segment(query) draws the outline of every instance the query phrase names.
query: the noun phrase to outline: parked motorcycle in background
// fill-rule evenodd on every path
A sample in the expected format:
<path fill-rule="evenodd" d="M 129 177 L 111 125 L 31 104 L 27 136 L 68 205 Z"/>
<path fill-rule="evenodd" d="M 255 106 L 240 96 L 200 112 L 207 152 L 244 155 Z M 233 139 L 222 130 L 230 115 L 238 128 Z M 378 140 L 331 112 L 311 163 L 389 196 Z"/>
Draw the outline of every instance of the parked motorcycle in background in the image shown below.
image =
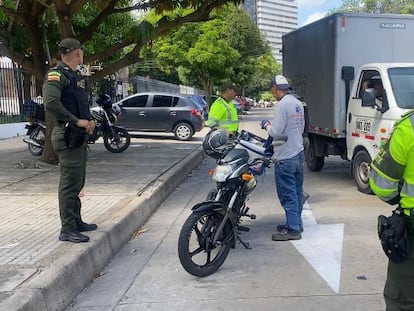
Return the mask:
<path fill-rule="evenodd" d="M 94 131 L 89 137 L 88 144 L 93 144 L 101 137 L 103 137 L 105 147 L 109 152 L 118 153 L 125 151 L 130 145 L 131 137 L 129 133 L 125 128 L 114 125 L 121 113 L 121 109 L 117 104 L 113 104 L 110 95 L 104 95 L 99 97 L 97 101 L 98 107 L 91 108 L 91 116 L 94 121 L 95 119 L 96 125 Z"/>
<path fill-rule="evenodd" d="M 255 177 L 262 174 L 272 161 L 273 147 L 284 143 L 288 140 L 286 136 L 265 139 L 243 130 L 236 139 L 230 140 L 226 131 L 222 129 L 213 129 L 206 136 L 203 142 L 203 148 L 207 155 L 216 159 L 217 166 L 211 173 L 212 178 L 216 183 L 216 188 L 209 192 L 206 201 L 196 204 L 192 209 L 192 213 L 185 222 L 180 233 L 178 243 L 178 252 L 180 263 L 187 272 L 198 277 L 204 277 L 212 274 L 219 269 L 227 257 L 231 248 L 235 248 L 237 240 L 246 248 L 250 248 L 249 243 L 242 240 L 240 235 L 242 231 L 249 231 L 248 227 L 240 225 L 242 217 L 256 218 L 255 214 L 250 214 L 246 202 L 250 193 L 255 189 L 257 182 Z"/>
<path fill-rule="evenodd" d="M 24 107 L 24 112 L 28 120 L 28 124 L 24 127 L 28 130 L 26 134 L 28 136 L 23 139 L 24 142 L 28 144 L 28 148 L 30 153 L 34 156 L 41 156 L 46 136 L 45 113 L 44 106 L 45 105 L 37 103 L 31 99 Z"/>
<path fill-rule="evenodd" d="M 98 106 L 90 109 L 91 117 L 96 123 L 95 129 L 91 135 L 89 135 L 87 143 L 90 144 L 94 144 L 101 136 L 103 139 L 105 148 L 112 153 L 119 153 L 124 151 L 130 146 L 131 136 L 125 128 L 114 125 L 121 113 L 120 107 L 116 104 L 112 104 L 112 101 L 109 95 L 103 95 L 98 98 L 97 102 Z M 25 104 L 25 112 L 29 122 L 26 126 L 27 130 L 27 137 L 22 140 L 28 144 L 28 148 L 31 154 L 35 156 L 40 156 L 42 153 L 46 135 L 45 114 L 44 105 L 30 100 L 26 106 Z"/>

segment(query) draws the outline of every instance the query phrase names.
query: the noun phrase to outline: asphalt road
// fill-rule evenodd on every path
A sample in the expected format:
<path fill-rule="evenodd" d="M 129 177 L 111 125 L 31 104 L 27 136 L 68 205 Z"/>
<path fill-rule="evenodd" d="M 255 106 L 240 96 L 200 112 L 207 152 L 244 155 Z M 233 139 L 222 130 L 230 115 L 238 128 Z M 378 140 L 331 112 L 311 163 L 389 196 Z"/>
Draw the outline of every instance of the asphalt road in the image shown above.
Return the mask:
<path fill-rule="evenodd" d="M 259 178 L 257 187 L 250 197 L 248 205 L 257 216 L 257 220 L 246 220 L 243 224 L 251 228 L 250 232 L 243 233 L 243 238 L 250 241 L 252 249 L 247 251 L 240 243 L 232 250 L 220 270 L 207 278 L 197 278 L 189 274 L 181 267 L 177 253 L 177 240 L 182 225 L 191 212 L 191 206 L 203 200 L 208 192 L 214 185 L 207 173 L 208 169 L 214 167 L 214 160 L 208 158 L 164 202 L 145 225 L 138 231 L 105 269 L 96 275 L 96 279 L 81 293 L 68 310 L 100 310 L 242 310 L 337 310 L 368 311 L 385 310 L 382 294 L 386 271 L 386 258 L 383 254 L 376 234 L 376 219 L 380 213 L 389 213 L 391 209 L 374 196 L 362 194 L 357 191 L 349 172 L 349 164 L 338 157 L 332 157 L 326 161 L 324 169 L 318 173 L 305 170 L 305 189 L 311 196 L 304 210 L 304 231 L 302 240 L 293 242 L 275 242 L 270 239 L 277 225 L 284 222 L 284 214 L 276 197 L 273 170 L 269 168 L 265 177 Z M 264 118 L 271 118 L 272 109 L 257 109 L 244 116 L 241 127 L 263 136 L 259 121 Z M 136 139 L 150 139 L 140 136 Z"/>

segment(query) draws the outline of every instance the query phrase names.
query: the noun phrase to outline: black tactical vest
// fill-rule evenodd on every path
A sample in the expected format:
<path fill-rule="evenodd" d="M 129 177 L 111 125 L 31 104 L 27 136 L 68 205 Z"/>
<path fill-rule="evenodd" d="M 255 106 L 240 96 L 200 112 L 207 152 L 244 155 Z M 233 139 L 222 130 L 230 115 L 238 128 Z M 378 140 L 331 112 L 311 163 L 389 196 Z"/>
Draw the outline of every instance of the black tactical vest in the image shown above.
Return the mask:
<path fill-rule="evenodd" d="M 70 85 L 62 90 L 61 101 L 65 108 L 75 116 L 80 119 L 85 119 L 90 120 L 90 112 L 88 102 L 88 95 L 85 86 L 85 79 L 83 78 L 74 71 L 70 70 L 66 70 L 63 68 L 58 68 L 70 81 Z"/>

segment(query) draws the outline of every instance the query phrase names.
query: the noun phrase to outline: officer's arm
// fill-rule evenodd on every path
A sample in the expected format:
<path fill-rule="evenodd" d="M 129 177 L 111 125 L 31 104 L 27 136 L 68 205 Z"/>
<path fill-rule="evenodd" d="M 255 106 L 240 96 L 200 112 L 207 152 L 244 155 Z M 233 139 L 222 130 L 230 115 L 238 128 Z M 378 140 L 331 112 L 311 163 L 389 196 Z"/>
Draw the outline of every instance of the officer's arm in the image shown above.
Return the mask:
<path fill-rule="evenodd" d="M 61 101 L 61 95 L 64 87 L 69 86 L 70 82 L 64 75 L 57 71 L 50 71 L 47 75 L 46 80 L 43 85 L 43 93 L 45 109 L 51 112 L 55 116 L 57 120 L 65 122 L 73 122 L 75 125 L 78 120 L 78 118 L 71 113 L 67 110 L 66 110 Z"/>
<path fill-rule="evenodd" d="M 392 205 L 397 204 L 400 198 L 400 184 L 403 177 L 406 164 L 407 154 L 407 147 L 404 143 L 403 132 L 399 127 L 397 127 L 389 140 L 380 151 L 374 160 L 371 165 L 370 182 L 370 186 L 373 192 L 384 201 Z"/>
<path fill-rule="evenodd" d="M 219 103 L 217 99 L 211 106 L 209 113 L 209 117 L 206 123 L 206 126 L 211 127 L 213 127 L 217 125 L 218 123 L 222 118 L 222 112 L 223 114 L 222 108 L 220 102 Z"/>

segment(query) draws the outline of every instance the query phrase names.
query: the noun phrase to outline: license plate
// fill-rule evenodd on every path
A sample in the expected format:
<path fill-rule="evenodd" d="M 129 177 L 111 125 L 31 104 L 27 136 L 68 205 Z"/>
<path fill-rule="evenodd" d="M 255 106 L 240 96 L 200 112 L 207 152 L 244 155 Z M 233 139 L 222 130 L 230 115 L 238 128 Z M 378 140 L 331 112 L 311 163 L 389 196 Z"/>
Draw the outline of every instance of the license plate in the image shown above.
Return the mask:
<path fill-rule="evenodd" d="M 356 120 L 356 126 L 355 131 L 359 133 L 370 133 L 371 129 L 371 125 L 372 123 L 370 119 L 367 119 L 359 118 L 357 119 Z"/>

